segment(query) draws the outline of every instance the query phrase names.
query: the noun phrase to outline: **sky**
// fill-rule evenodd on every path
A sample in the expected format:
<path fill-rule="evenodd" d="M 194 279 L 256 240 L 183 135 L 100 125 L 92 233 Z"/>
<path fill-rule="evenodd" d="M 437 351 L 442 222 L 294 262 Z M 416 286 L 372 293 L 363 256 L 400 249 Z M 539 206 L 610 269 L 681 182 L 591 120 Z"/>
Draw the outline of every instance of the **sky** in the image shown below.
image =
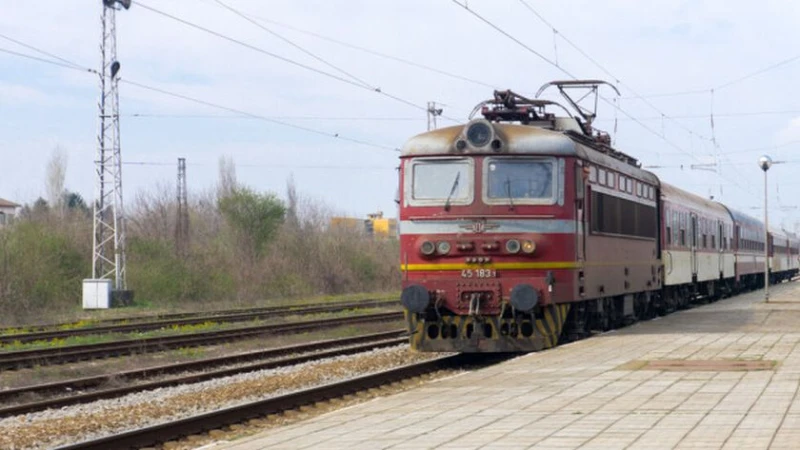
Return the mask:
<path fill-rule="evenodd" d="M 186 157 L 190 196 L 214 188 L 220 156 L 234 160 L 240 183 L 284 196 L 287 179 L 293 178 L 299 192 L 343 214 L 360 217 L 377 210 L 396 215 L 398 149 L 409 138 L 427 129 L 425 106 L 430 100 L 444 106 L 439 127 L 465 122 L 475 104 L 492 96 L 493 89 L 510 89 L 531 96 L 548 80 L 576 78 L 602 78 L 619 86 L 621 97 L 603 89 L 596 126 L 612 134 L 616 148 L 639 159 L 664 181 L 761 218 L 763 214 L 763 175 L 756 162 L 764 153 L 779 161 L 769 172 L 770 222 L 792 228 L 800 221 L 800 181 L 792 175 L 800 163 L 800 98 L 795 80 L 800 79 L 800 3 L 780 0 L 610 1 L 470 0 L 431 0 L 329 1 L 315 0 L 135 0 L 130 9 L 117 12 L 123 178 L 126 201 L 159 189 L 174 189 L 177 157 Z M 10 38 L 87 68 L 99 66 L 100 0 L 45 1 L 3 0 L 0 27 L 0 197 L 24 203 L 45 195 L 45 167 L 56 147 L 69 156 L 65 187 L 93 199 L 98 87 L 97 75 L 12 55 L 5 50 L 53 59 L 14 42 Z M 147 89 L 143 85 L 205 102 L 195 102 Z M 213 30 L 211 35 L 174 18 Z"/>

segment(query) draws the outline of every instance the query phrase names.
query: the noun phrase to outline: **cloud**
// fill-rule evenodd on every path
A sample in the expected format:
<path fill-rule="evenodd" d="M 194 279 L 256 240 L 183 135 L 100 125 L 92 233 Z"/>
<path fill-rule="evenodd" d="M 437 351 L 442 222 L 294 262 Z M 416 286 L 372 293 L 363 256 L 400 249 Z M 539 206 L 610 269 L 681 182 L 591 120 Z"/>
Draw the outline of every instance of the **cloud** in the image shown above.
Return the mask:
<path fill-rule="evenodd" d="M 788 122 L 777 134 L 775 141 L 775 145 L 780 145 L 785 144 L 791 142 L 800 142 L 800 116 L 797 116 L 788 121 Z"/>

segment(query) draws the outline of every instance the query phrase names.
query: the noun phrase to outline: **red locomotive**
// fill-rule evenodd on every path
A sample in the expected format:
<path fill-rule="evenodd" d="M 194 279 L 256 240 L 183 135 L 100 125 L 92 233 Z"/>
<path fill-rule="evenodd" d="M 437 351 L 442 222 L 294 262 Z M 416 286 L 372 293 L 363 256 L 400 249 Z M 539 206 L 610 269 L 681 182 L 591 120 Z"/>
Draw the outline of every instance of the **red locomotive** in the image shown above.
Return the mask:
<path fill-rule="evenodd" d="M 592 129 L 593 114 L 571 100 L 567 89 L 589 89 L 596 94 L 601 80 L 553 82 L 542 87 L 555 86 L 579 113 L 574 117 L 556 102 L 522 97 L 510 91 L 495 92 L 494 98 L 475 107 L 484 116 L 463 126 L 448 127 L 417 135 L 406 142 L 401 155 L 400 188 L 400 232 L 403 291 L 401 298 L 406 314 L 412 348 L 422 351 L 495 352 L 541 350 L 588 334 L 592 330 L 605 330 L 681 308 L 697 298 L 712 299 L 763 283 L 764 228 L 761 222 L 716 203 L 665 184 L 633 158 L 612 148 L 608 135 Z M 798 240 L 794 235 L 773 232 L 772 281 L 788 279 L 798 272 Z M 568 114 L 559 117 L 548 110 L 558 106 Z"/>

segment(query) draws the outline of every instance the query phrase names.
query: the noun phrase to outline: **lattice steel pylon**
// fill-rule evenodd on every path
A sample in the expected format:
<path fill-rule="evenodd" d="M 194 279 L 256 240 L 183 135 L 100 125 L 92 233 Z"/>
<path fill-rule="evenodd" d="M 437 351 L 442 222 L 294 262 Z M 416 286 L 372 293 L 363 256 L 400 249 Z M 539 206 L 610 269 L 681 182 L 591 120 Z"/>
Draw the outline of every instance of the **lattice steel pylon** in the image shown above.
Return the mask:
<path fill-rule="evenodd" d="M 186 169 L 186 162 L 185 158 L 178 158 L 177 189 L 177 211 L 175 235 L 176 254 L 180 257 L 186 257 L 188 252 L 189 244 L 189 217 L 187 188 Z"/>
<path fill-rule="evenodd" d="M 120 68 L 116 52 L 116 36 L 115 13 L 120 6 L 126 9 L 130 7 L 130 0 L 102 0 L 102 13 L 101 68 L 99 75 L 100 98 L 98 103 L 99 113 L 98 145 L 95 166 L 96 181 L 93 220 L 93 247 L 92 270 L 93 278 L 98 279 L 114 278 L 114 289 L 119 290 L 126 290 L 125 216 L 123 202 L 120 138 L 118 82 L 117 74 Z"/>

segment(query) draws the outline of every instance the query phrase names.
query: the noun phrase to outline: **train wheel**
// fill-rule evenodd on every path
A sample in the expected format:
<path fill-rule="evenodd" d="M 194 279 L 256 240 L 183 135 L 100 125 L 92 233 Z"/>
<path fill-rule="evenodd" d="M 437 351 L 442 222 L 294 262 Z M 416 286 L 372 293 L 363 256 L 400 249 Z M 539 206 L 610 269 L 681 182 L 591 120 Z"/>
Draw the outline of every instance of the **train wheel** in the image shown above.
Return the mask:
<path fill-rule="evenodd" d="M 603 331 L 608 331 L 617 327 L 617 311 L 614 299 L 612 298 L 603 298 L 603 313 L 604 311 L 602 326 Z"/>
<path fill-rule="evenodd" d="M 570 342 L 582 339 L 589 335 L 591 314 L 587 302 L 579 302 L 572 305 L 562 332 L 561 338 L 559 342 Z"/>

